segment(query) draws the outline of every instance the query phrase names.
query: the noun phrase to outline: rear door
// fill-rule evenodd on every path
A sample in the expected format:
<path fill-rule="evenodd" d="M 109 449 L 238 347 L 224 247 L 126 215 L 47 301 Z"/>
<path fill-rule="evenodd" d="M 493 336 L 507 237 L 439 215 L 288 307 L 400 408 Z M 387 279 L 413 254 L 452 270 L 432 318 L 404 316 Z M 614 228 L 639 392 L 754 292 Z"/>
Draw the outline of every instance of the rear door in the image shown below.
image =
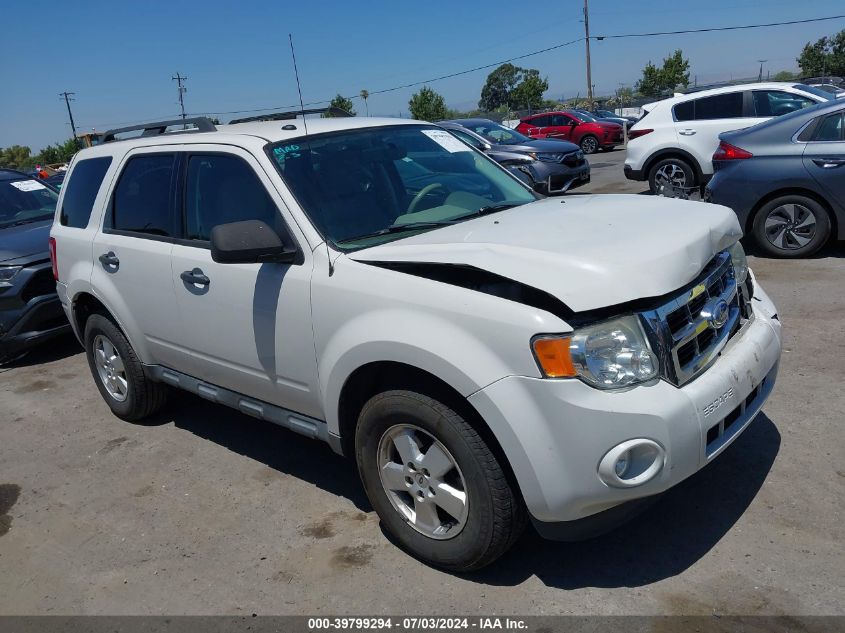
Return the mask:
<path fill-rule="evenodd" d="M 820 121 L 811 141 L 806 144 L 803 156 L 804 166 L 820 186 L 827 200 L 841 211 L 845 211 L 845 110 L 827 116 Z"/>
<path fill-rule="evenodd" d="M 531 119 L 524 122 L 527 127 L 524 127 L 521 132 L 533 138 L 542 138 L 548 135 L 550 131 L 551 119 L 551 115 L 540 115 L 534 117 Z"/>
<path fill-rule="evenodd" d="M 216 385 L 309 415 L 320 416 L 316 362 L 311 321 L 310 302 L 311 252 L 301 246 L 302 258 L 298 263 L 222 264 L 212 261 L 210 249 L 211 229 L 218 224 L 247 220 L 262 220 L 282 234 L 290 234 L 301 245 L 306 245 L 304 237 L 297 230 L 278 192 L 256 158 L 244 149 L 222 145 L 198 145 L 181 154 L 180 198 L 184 216 L 184 238 L 174 245 L 172 253 L 172 282 L 181 319 L 180 345 L 184 352 L 185 372 Z"/>
<path fill-rule="evenodd" d="M 555 114 L 551 116 L 550 127 L 548 128 L 546 136 L 553 138 L 570 141 L 576 126 L 574 125 L 575 119 L 563 114 Z"/>
<path fill-rule="evenodd" d="M 174 206 L 176 154 L 166 149 L 145 148 L 129 152 L 120 165 L 118 179 L 104 214 L 102 228 L 93 239 L 93 268 L 91 278 L 92 287 L 116 318 L 145 362 L 174 365 L 178 359 L 177 346 L 180 334 L 178 326 L 179 316 L 175 308 L 170 259 L 173 242 L 181 230 Z"/>
<path fill-rule="evenodd" d="M 735 91 L 686 101 L 673 106 L 675 126 L 679 146 L 693 155 L 699 164 L 703 173 L 708 175 L 713 173 L 712 156 L 719 144 L 718 137 L 721 133 L 750 126 L 758 121 L 745 114 L 751 114 L 744 91 Z"/>

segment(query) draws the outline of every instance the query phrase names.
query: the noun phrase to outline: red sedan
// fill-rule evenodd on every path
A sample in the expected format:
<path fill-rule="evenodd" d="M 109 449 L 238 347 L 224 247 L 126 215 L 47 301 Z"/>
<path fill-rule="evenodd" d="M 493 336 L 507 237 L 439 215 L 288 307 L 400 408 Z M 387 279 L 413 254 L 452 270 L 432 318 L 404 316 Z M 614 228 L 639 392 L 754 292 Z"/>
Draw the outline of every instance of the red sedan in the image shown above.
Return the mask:
<path fill-rule="evenodd" d="M 555 138 L 569 141 L 578 144 L 585 154 L 594 154 L 598 149 L 611 150 L 614 146 L 623 143 L 623 135 L 622 126 L 616 123 L 600 121 L 588 115 L 579 112 L 567 111 L 558 111 L 533 115 L 522 118 L 516 129 L 520 132 L 533 138 Z"/>

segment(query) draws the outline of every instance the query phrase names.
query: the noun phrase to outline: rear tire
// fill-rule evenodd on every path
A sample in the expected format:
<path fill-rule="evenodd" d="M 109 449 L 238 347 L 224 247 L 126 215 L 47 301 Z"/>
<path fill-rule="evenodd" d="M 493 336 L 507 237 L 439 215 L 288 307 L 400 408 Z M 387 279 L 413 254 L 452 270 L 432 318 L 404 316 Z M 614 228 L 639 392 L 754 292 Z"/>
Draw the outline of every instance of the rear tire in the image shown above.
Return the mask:
<path fill-rule="evenodd" d="M 662 186 L 672 186 L 687 189 L 697 186 L 695 173 L 692 167 L 685 160 L 675 157 L 671 157 L 659 161 L 653 165 L 649 171 L 648 181 L 652 194 L 659 195 Z"/>
<path fill-rule="evenodd" d="M 94 380 L 104 400 L 116 416 L 128 421 L 137 421 L 149 416 L 159 410 L 165 403 L 167 392 L 166 386 L 150 379 L 144 372 L 143 367 L 125 336 L 112 320 L 101 314 L 93 314 L 86 320 L 84 337 L 87 360 Z"/>
<path fill-rule="evenodd" d="M 787 195 L 772 200 L 761 207 L 754 216 L 752 232 L 756 243 L 768 255 L 780 258 L 796 258 L 809 256 L 818 251 L 827 241 L 831 232 L 831 222 L 828 212 L 821 204 L 809 197 L 798 195 Z"/>
<path fill-rule="evenodd" d="M 356 457 L 360 474 L 368 497 L 386 529 L 404 550 L 428 564 L 452 571 L 463 572 L 480 569 L 497 559 L 516 541 L 526 524 L 526 513 L 521 499 L 506 475 L 501 464 L 480 435 L 461 415 L 437 400 L 412 391 L 390 390 L 372 397 L 361 410 L 355 435 Z"/>

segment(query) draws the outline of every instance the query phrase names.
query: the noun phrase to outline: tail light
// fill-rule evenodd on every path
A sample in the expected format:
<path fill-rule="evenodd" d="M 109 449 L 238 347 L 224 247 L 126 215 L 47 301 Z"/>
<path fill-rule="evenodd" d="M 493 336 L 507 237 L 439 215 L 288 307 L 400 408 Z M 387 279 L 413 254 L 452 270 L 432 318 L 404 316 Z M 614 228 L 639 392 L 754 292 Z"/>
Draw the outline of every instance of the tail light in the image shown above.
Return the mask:
<path fill-rule="evenodd" d="M 629 140 L 631 140 L 645 135 L 650 133 L 654 131 L 653 129 L 629 129 L 628 136 Z"/>
<path fill-rule="evenodd" d="M 743 149 L 722 141 L 713 155 L 712 160 L 715 161 L 724 161 L 745 159 L 752 158 L 753 154 Z"/>
<path fill-rule="evenodd" d="M 59 280 L 58 268 L 57 259 L 56 242 L 54 237 L 49 237 L 49 252 L 54 280 L 58 282 Z"/>

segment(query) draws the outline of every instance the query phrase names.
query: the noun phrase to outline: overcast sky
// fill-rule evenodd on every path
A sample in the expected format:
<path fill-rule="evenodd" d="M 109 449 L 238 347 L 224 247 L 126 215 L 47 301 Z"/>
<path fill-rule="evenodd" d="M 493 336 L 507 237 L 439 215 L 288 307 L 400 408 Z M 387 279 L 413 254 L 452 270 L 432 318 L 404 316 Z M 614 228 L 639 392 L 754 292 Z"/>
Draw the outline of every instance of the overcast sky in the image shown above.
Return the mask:
<path fill-rule="evenodd" d="M 35 3 L 6 0 L 2 8 L 4 54 L 0 59 L 0 146 L 27 144 L 34 150 L 71 136 L 65 106 L 57 94 L 65 90 L 77 93 L 72 107 L 79 132 L 179 115 L 176 83 L 170 78 L 178 71 L 187 76 L 186 107 L 189 113 L 213 113 L 262 108 L 288 108 L 298 102 L 287 35 L 293 33 L 305 102 L 328 99 L 336 94 L 355 95 L 364 87 L 371 92 L 503 60 L 583 36 L 581 0 L 535 1 L 398 1 L 238 2 L 169 0 Z M 676 48 L 682 48 L 699 83 L 756 74 L 762 58 L 765 70 L 797 69 L 795 58 L 806 42 L 845 28 L 845 19 L 819 23 L 720 33 L 610 40 L 593 43 L 593 80 L 599 94 L 612 92 L 621 83 L 632 85 L 649 59 L 658 62 Z M 805 19 L 845 13 L 842 0 L 709 0 L 705 3 L 669 3 L 664 0 L 589 0 L 592 35 L 646 32 Z M 549 79 L 551 99 L 585 94 L 584 45 L 580 43 L 521 60 L 517 64 L 538 69 Z M 451 107 L 470 108 L 477 100 L 489 69 L 432 83 Z M 371 96 L 368 109 L 372 115 L 407 116 L 407 102 L 415 87 Z M 223 122 L 239 115 L 218 114 Z M 356 98 L 356 108 L 363 115 L 364 105 Z"/>

